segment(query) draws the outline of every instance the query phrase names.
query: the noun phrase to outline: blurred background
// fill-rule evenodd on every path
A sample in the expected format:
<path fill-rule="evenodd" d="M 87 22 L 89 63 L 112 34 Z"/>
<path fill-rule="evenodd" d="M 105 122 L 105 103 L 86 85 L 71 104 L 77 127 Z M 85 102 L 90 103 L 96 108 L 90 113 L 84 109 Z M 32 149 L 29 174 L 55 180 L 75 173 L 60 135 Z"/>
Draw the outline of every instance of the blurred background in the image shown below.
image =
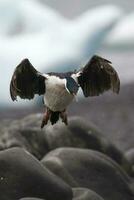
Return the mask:
<path fill-rule="evenodd" d="M 114 67 L 117 71 L 121 80 L 121 91 L 119 96 L 109 93 L 102 96 L 85 99 L 80 96 L 78 102 L 73 104 L 68 111 L 70 116 L 80 114 L 84 118 L 91 121 L 100 128 L 102 132 L 113 139 L 120 149 L 125 150 L 133 147 L 134 141 L 133 133 L 134 131 L 134 121 L 133 117 L 134 105 L 134 95 L 133 91 L 134 83 L 134 11 L 134 2 L 130 0 L 93 0 L 41 0 L 0 0 L 0 84 L 0 120 L 20 118 L 30 113 L 37 112 L 43 112 L 43 108 L 41 104 L 42 99 L 34 101 L 28 101 L 20 100 L 17 102 L 12 102 L 9 93 L 9 86 L 12 74 L 15 68 L 23 58 L 29 58 L 31 62 L 36 69 L 42 72 L 59 71 L 66 71 L 80 68 L 90 59 L 93 54 L 97 54 L 106 58 L 112 61 Z"/>

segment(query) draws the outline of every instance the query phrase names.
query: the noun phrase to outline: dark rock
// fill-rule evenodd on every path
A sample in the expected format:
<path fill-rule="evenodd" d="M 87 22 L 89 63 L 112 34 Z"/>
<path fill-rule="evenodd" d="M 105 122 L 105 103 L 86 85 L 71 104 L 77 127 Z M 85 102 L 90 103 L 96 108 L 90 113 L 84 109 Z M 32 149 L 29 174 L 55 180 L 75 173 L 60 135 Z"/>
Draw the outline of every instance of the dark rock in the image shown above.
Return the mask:
<path fill-rule="evenodd" d="M 25 198 L 22 198 L 18 200 L 44 200 L 46 199 L 42 199 L 36 198 L 29 197 Z"/>
<path fill-rule="evenodd" d="M 125 153 L 125 155 L 126 157 L 129 162 L 131 163 L 132 167 L 131 174 L 133 178 L 134 176 L 134 148 L 133 148 L 129 150 Z M 133 187 L 134 189 L 134 186 Z"/>
<path fill-rule="evenodd" d="M 60 122 L 53 126 L 48 125 L 42 130 L 40 129 L 40 125 L 42 118 L 42 114 L 32 115 L 28 116 L 21 120 L 17 120 L 13 122 L 7 122 L 8 126 L 6 125 L 2 130 L 0 140 L 1 148 L 4 149 L 18 146 L 26 149 L 40 160 L 46 153 L 59 147 L 75 147 L 80 148 L 93 149 L 101 152 L 109 156 L 113 159 L 124 168 L 126 172 L 131 175 L 132 167 L 120 150 L 116 147 L 99 131 L 97 129 L 95 126 L 88 122 L 85 122 L 82 118 L 78 117 L 74 117 L 70 118 L 68 127 Z"/>
<path fill-rule="evenodd" d="M 97 193 L 93 192 L 93 191 L 86 188 L 73 188 L 73 200 L 104 200 L 104 199 L 100 197 Z M 28 197 L 26 198 L 18 199 L 21 200 L 44 200 L 46 199 L 33 198 Z"/>
<path fill-rule="evenodd" d="M 45 129 L 45 136 L 48 146 L 50 150 L 53 150 L 59 147 L 70 147 L 83 148 L 96 150 L 101 152 L 107 155 L 117 162 L 129 175 L 132 175 L 132 167 L 131 165 L 120 150 L 113 144 L 109 140 L 109 139 L 104 136 L 92 123 L 86 122 L 81 118 L 79 117 L 73 117 L 69 119 L 69 124 L 67 127 L 60 123 L 59 123 L 54 126 L 47 126 Z"/>
<path fill-rule="evenodd" d="M 31 115 L 21 120 L 17 120 L 4 122 L 4 126 L 1 128 L 0 137 L 0 141 L 3 149 L 7 149 L 13 147 L 21 147 L 25 149 L 39 159 L 49 151 L 48 148 L 43 132 L 40 128 L 41 114 L 37 114 L 35 115 Z"/>
<path fill-rule="evenodd" d="M 129 175 L 132 175 L 132 167 L 124 155 L 110 140 L 95 127 L 92 123 L 86 122 L 85 121 L 85 120 L 79 117 L 75 117 L 70 120 L 69 130 L 70 129 L 74 135 L 78 137 L 86 143 L 86 148 L 96 150 L 101 152 L 107 155 L 117 162 Z M 77 145 L 76 147 L 78 147 Z"/>
<path fill-rule="evenodd" d="M 110 200 L 133 200 L 134 196 L 130 185 L 132 181 L 127 175 L 119 166 L 118 164 L 111 159 L 105 155 L 99 152 L 91 150 L 80 149 L 74 148 L 60 148 L 56 150 L 51 152 L 42 160 L 42 164 L 54 173 L 58 175 L 72 187 L 83 187 L 88 188 L 94 191 L 105 199 Z"/>
<path fill-rule="evenodd" d="M 93 191 L 86 188 L 73 188 L 73 200 L 104 200 L 104 199 L 100 197 L 97 193 L 93 192 Z"/>
<path fill-rule="evenodd" d="M 12 149 L 1 151 L 0 154 L 0 199 L 3 200 L 17 200 L 24 197 L 34 197 L 41 198 L 49 200 L 53 200 L 53 196 L 55 200 L 71 200 L 72 198 L 72 191 L 70 187 L 63 181 L 51 172 L 46 168 L 43 167 L 38 160 L 37 160 L 31 155 L 27 152 L 20 148 L 10 148 Z"/>
<path fill-rule="evenodd" d="M 125 153 L 125 155 L 126 157 L 133 166 L 134 164 L 134 148 L 130 149 Z"/>

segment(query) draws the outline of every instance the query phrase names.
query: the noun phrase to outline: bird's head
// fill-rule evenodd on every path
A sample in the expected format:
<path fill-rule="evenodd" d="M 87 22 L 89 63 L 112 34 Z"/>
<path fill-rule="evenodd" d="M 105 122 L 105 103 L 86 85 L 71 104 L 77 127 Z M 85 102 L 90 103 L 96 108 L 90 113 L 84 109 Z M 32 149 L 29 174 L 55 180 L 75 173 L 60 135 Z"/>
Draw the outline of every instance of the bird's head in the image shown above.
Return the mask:
<path fill-rule="evenodd" d="M 79 86 L 76 82 L 72 77 L 68 77 L 64 78 L 66 79 L 65 83 L 65 87 L 68 92 L 73 95 L 76 95 L 78 91 L 79 87 Z"/>

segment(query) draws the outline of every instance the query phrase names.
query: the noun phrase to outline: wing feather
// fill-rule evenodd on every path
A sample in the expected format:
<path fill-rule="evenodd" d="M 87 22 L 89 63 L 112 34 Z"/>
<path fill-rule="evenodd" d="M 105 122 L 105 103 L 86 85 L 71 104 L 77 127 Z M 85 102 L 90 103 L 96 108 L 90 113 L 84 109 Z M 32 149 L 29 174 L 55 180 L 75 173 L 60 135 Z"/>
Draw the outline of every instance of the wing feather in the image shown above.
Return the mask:
<path fill-rule="evenodd" d="M 23 99 L 30 99 L 34 98 L 35 93 L 36 94 L 41 95 L 45 93 L 45 77 L 34 68 L 28 59 L 24 59 L 16 68 L 13 74 L 10 84 L 10 94 L 13 101 L 16 100 L 17 100 L 17 96 L 18 96 Z"/>
<path fill-rule="evenodd" d="M 101 94 L 106 91 L 111 89 L 113 92 L 118 93 L 119 93 L 120 87 L 120 81 L 117 73 L 113 67 L 111 66 L 111 62 L 107 60 L 96 55 L 91 58 L 91 59 L 86 65 L 85 67 L 78 72 L 78 82 L 82 89 L 85 97 L 92 96 L 97 96 Z"/>

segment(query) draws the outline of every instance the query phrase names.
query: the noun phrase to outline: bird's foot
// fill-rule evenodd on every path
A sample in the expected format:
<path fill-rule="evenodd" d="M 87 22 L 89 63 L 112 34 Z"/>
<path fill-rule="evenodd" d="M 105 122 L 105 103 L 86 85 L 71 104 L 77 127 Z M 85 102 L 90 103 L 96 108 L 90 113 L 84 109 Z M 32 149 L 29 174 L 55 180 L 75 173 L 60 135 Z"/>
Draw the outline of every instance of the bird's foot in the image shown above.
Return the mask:
<path fill-rule="evenodd" d="M 68 122 L 66 110 L 62 111 L 60 114 L 60 118 L 61 116 L 62 122 L 64 122 L 67 126 L 68 124 Z"/>
<path fill-rule="evenodd" d="M 48 121 L 50 118 L 50 112 L 48 108 L 47 108 L 46 112 L 44 114 L 41 125 L 41 130 L 46 124 L 47 126 Z"/>

